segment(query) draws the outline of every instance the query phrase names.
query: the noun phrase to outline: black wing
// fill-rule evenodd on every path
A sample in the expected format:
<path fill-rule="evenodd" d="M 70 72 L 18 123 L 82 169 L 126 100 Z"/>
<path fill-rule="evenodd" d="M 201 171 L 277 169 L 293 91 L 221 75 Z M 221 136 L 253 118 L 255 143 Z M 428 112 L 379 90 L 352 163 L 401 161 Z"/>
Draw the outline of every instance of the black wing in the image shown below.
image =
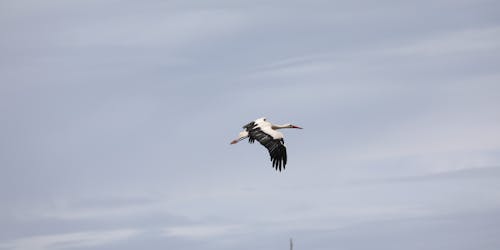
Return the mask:
<path fill-rule="evenodd" d="M 243 127 L 248 131 L 249 135 L 249 143 L 252 143 L 256 140 L 260 142 L 260 144 L 267 148 L 269 152 L 273 166 L 275 169 L 280 171 L 285 169 L 285 166 L 287 162 L 286 146 L 285 148 L 283 139 L 275 139 L 271 136 L 265 133 L 259 128 L 255 122 L 251 122 Z"/>
<path fill-rule="evenodd" d="M 268 149 L 271 159 L 273 163 L 273 167 L 277 170 L 281 171 L 283 167 L 283 171 L 287 162 L 287 157 L 286 148 L 284 145 L 284 140 L 282 139 L 276 139 L 270 141 L 266 144 L 264 146 Z"/>

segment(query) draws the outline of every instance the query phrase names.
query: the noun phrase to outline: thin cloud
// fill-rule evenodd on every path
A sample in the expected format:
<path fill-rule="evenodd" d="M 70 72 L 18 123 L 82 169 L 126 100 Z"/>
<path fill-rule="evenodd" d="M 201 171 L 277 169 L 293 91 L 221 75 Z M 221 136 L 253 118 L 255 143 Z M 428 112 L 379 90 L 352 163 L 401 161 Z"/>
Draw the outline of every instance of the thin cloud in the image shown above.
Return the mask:
<path fill-rule="evenodd" d="M 24 250 L 28 249 L 33 250 L 40 250 L 63 249 L 82 247 L 92 247 L 99 246 L 119 241 L 125 240 L 138 235 L 142 231 L 134 229 L 122 229 L 118 230 L 98 231 L 91 231 L 72 233 L 68 233 L 48 235 L 44 235 L 22 238 L 0 243 L 0 248 L 12 250 Z"/>
<path fill-rule="evenodd" d="M 384 53 L 400 56 L 415 56 L 419 57 L 424 56 L 441 56 L 455 54 L 474 53 L 492 51 L 499 51 L 500 47 L 500 27 L 493 27 L 469 29 L 465 30 L 448 32 L 443 34 L 438 34 L 431 37 L 426 37 L 412 43 L 395 48 L 382 51 Z"/>
<path fill-rule="evenodd" d="M 139 48 L 146 47 L 160 47 L 164 50 L 167 48 L 174 49 L 193 45 L 202 40 L 206 41 L 212 39 L 240 30 L 245 22 L 243 17 L 240 13 L 228 10 L 218 9 L 206 9 L 204 10 L 188 10 L 176 12 L 171 12 L 167 11 L 161 15 L 144 16 L 140 15 L 124 16 L 117 18 L 108 19 L 107 17 L 102 17 L 102 22 L 98 22 L 94 21 L 87 24 L 83 23 L 77 27 L 66 31 L 61 35 L 63 41 L 66 41 L 66 45 L 81 46 L 116 46 L 135 47 Z"/>
<path fill-rule="evenodd" d="M 218 237 L 222 236 L 226 236 L 230 234 L 234 234 L 234 233 L 242 228 L 238 225 L 193 225 L 191 226 L 184 226 L 168 227 L 163 230 L 165 235 L 169 237 L 178 237 L 195 239 L 208 238 Z"/>

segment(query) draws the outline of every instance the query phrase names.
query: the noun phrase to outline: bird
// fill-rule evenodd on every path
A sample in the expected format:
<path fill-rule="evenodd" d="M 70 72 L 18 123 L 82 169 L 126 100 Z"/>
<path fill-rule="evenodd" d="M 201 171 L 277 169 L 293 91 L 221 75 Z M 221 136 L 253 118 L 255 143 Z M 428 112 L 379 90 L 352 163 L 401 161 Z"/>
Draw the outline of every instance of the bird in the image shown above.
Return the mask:
<path fill-rule="evenodd" d="M 301 127 L 294 125 L 288 123 L 283 125 L 276 125 L 271 123 L 267 121 L 266 117 L 262 117 L 255 120 L 242 127 L 245 129 L 241 132 L 240 132 L 237 138 L 233 140 L 230 144 L 235 144 L 242 140 L 248 138 L 249 143 L 254 143 L 255 140 L 259 141 L 261 145 L 262 145 L 268 149 L 272 163 L 272 167 L 280 171 L 284 170 L 287 162 L 287 155 L 286 148 L 284 144 L 284 137 L 282 133 L 276 130 L 280 129 L 289 128 L 302 129 Z"/>

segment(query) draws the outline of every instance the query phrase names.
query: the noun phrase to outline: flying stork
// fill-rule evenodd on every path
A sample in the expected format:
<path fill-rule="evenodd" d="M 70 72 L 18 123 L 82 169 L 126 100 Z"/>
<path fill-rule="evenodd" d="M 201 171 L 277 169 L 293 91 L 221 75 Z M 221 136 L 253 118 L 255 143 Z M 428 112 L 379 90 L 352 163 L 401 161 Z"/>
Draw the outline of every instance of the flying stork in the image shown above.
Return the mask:
<path fill-rule="evenodd" d="M 271 123 L 267 121 L 265 117 L 257 119 L 242 127 L 245 129 L 241 132 L 240 132 L 238 137 L 230 143 L 235 144 L 244 139 L 249 138 L 249 143 L 253 143 L 255 140 L 259 141 L 262 145 L 268 149 L 272 163 L 272 165 L 275 169 L 280 171 L 285 169 L 285 167 L 287 160 L 286 148 L 284 144 L 283 134 L 276 130 L 286 128 L 291 128 L 302 129 L 302 128 L 291 124 L 277 125 Z"/>

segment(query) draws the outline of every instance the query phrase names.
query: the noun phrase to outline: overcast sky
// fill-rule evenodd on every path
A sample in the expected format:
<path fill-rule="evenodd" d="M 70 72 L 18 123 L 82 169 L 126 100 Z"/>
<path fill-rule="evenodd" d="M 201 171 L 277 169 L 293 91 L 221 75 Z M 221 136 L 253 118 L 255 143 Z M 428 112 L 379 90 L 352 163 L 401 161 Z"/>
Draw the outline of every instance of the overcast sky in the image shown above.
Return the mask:
<path fill-rule="evenodd" d="M 491 0 L 357 1 L 246 1 L 224 0 L 198 1 L 172 1 L 82 0 L 68 1 L 0 0 L 0 250 L 116 249 L 263 250 L 288 249 L 288 239 L 293 237 L 296 249 L 402 249 L 409 250 L 432 249 L 500 249 L 500 47 L 500 2 Z M 275 124 L 292 123 L 305 129 L 284 131 L 289 155 L 286 171 L 279 173 L 272 168 L 266 149 L 257 144 L 228 145 L 246 123 L 263 116 Z"/>

